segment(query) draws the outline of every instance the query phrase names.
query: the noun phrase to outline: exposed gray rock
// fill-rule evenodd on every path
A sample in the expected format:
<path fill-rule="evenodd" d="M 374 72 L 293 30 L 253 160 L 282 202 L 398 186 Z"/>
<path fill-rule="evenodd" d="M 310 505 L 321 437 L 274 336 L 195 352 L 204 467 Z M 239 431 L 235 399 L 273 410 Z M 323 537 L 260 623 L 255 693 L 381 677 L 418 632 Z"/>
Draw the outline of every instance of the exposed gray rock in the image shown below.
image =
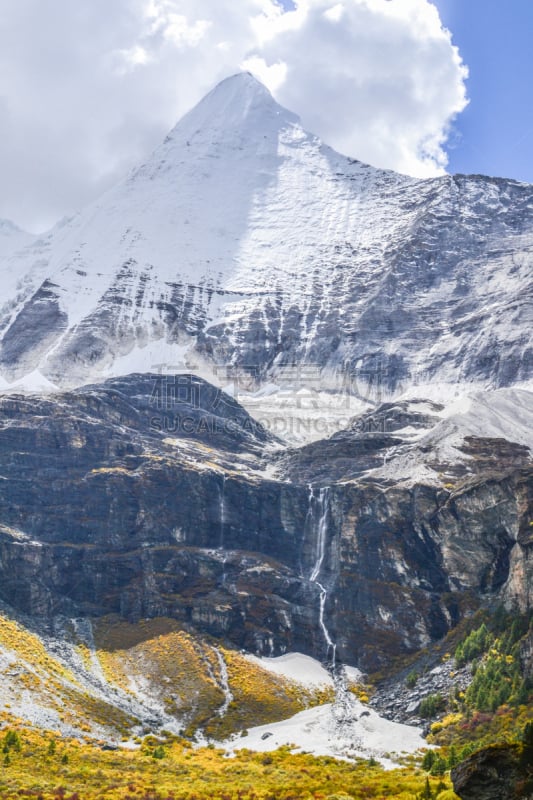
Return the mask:
<path fill-rule="evenodd" d="M 466 691 L 472 679 L 470 665 L 457 669 L 453 659 L 449 658 L 443 663 L 431 669 L 431 657 L 422 658 L 408 670 L 402 670 L 398 677 L 384 681 L 378 688 L 371 700 L 371 705 L 377 709 L 388 718 L 394 721 L 415 725 L 424 725 L 428 726 L 431 721 L 421 717 L 419 713 L 420 705 L 423 699 L 431 695 L 440 694 L 445 699 L 456 691 Z M 415 673 L 417 677 L 414 685 L 408 686 L 407 677 L 410 673 Z"/>
<path fill-rule="evenodd" d="M 32 615 L 98 616 L 115 612 L 130 620 L 164 615 L 253 651 L 273 655 L 296 649 L 324 659 L 331 656 L 323 625 L 336 646 L 338 659 L 369 670 L 386 667 L 392 654 L 411 653 L 444 636 L 461 619 L 462 609 L 499 597 L 509 597 L 510 554 L 526 580 L 531 580 L 530 542 L 520 535 L 529 516 L 533 470 L 522 467 L 475 478 L 456 492 L 423 485 L 381 487 L 374 482 L 333 483 L 328 487 L 271 479 L 270 452 L 280 446 L 231 399 L 199 379 L 169 385 L 159 376 L 133 376 L 52 398 L 15 395 L 0 398 L 0 597 L 14 607 Z M 309 460 L 305 447 L 301 461 L 304 478 Z"/>

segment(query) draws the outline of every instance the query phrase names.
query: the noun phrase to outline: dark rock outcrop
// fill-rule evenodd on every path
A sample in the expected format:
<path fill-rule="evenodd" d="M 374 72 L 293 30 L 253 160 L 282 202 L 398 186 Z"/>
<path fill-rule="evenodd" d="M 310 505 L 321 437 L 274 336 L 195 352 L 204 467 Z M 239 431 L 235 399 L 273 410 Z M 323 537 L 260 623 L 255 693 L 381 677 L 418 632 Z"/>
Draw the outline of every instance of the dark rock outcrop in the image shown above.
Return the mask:
<path fill-rule="evenodd" d="M 451 775 L 455 791 L 462 800 L 531 800 L 533 796 L 533 756 L 521 745 L 509 745 L 503 744 L 492 746 L 476 752 L 452 770 Z"/>
<path fill-rule="evenodd" d="M 528 537 L 533 471 L 523 466 L 474 478 L 455 491 L 421 485 L 380 486 L 374 482 L 322 480 L 308 487 L 306 480 L 331 443 L 303 449 L 299 457 L 302 479 L 293 470 L 292 480 L 273 480 L 270 451 L 279 446 L 236 402 L 200 379 L 136 375 L 52 397 L 12 395 L 0 397 L 0 599 L 26 614 L 48 616 L 58 614 L 96 616 L 117 613 L 130 620 L 165 615 L 240 646 L 269 655 L 297 649 L 325 659 L 329 651 L 324 623 L 341 659 L 370 670 L 386 667 L 391 656 L 414 651 L 445 635 L 466 610 L 495 597 L 514 599 L 531 580 L 531 543 Z"/>

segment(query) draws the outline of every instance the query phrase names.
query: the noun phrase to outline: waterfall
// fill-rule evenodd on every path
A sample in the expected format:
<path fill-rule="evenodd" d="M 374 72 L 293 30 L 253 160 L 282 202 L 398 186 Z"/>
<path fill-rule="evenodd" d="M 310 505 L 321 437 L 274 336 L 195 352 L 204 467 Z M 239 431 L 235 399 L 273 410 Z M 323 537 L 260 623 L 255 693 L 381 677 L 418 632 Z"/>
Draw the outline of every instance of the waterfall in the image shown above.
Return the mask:
<path fill-rule="evenodd" d="M 225 518 L 226 514 L 225 501 L 225 486 L 226 478 L 225 474 L 222 474 L 222 483 L 220 492 L 219 503 L 220 528 L 219 543 L 219 549 L 224 549 L 224 538 Z"/>
<path fill-rule="evenodd" d="M 338 735 L 344 737 L 349 741 L 353 740 L 353 722 L 359 718 L 363 708 L 360 703 L 349 690 L 347 678 L 343 665 L 336 664 L 336 643 L 333 641 L 325 620 L 325 609 L 328 598 L 327 579 L 320 580 L 326 554 L 328 528 L 331 520 L 330 488 L 322 488 L 316 493 L 310 484 L 309 489 L 309 507 L 306 523 L 307 528 L 311 531 L 314 548 L 314 563 L 308 580 L 315 584 L 319 591 L 319 626 L 326 644 L 326 663 L 333 680 L 335 698 L 331 710 L 332 722 Z"/>
<path fill-rule="evenodd" d="M 222 555 L 222 579 L 221 583 L 222 587 L 225 587 L 227 578 L 226 571 L 227 553 L 225 551 L 225 537 L 226 515 L 226 504 L 225 489 L 226 477 L 225 473 L 222 473 L 222 481 L 220 489 L 219 500 L 219 540 L 218 549 Z"/>
<path fill-rule="evenodd" d="M 336 654 L 336 645 L 332 640 L 324 620 L 324 613 L 327 596 L 327 591 L 322 584 L 316 581 L 316 583 L 320 590 L 319 623 L 323 633 L 327 645 L 326 658 L 328 658 L 331 651 L 331 664 L 332 668 L 335 668 Z"/>
<path fill-rule="evenodd" d="M 336 651 L 336 646 L 332 639 L 325 621 L 325 610 L 328 594 L 327 590 L 323 583 L 319 580 L 326 552 L 328 526 L 330 515 L 330 495 L 329 488 L 320 488 L 317 498 L 313 487 L 309 485 L 309 506 L 308 515 L 314 540 L 315 562 L 308 580 L 319 588 L 319 615 L 318 619 L 320 628 L 323 634 L 326 645 L 326 660 L 330 661 L 331 668 L 335 669 Z"/>
<path fill-rule="evenodd" d="M 320 574 L 325 554 L 329 507 L 329 489 L 322 487 L 319 491 L 319 496 L 317 500 L 318 511 L 319 513 L 316 538 L 315 551 L 316 561 L 310 576 L 310 582 L 316 582 Z M 314 497 L 314 489 L 310 488 L 310 503 L 312 508 Z M 314 516 L 313 510 L 311 510 L 312 515 Z"/>

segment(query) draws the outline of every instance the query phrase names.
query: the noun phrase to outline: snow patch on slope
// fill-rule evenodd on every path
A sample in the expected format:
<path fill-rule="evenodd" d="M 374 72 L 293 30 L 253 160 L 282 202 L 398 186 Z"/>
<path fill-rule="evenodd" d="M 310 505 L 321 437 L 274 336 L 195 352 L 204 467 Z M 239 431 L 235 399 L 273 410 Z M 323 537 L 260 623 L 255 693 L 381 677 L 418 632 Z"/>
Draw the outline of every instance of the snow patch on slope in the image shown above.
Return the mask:
<path fill-rule="evenodd" d="M 230 753 L 243 748 L 258 752 L 268 752 L 285 745 L 292 745 L 295 751 L 304 751 L 312 754 L 339 758 L 376 757 L 386 767 L 396 766 L 389 756 L 412 753 L 428 746 L 420 729 L 386 720 L 362 704 L 356 703 L 357 713 L 349 723 L 344 722 L 340 730 L 335 714 L 335 705 L 329 704 L 303 711 L 287 720 L 250 729 L 247 736 L 227 740 L 222 745 Z"/>
<path fill-rule="evenodd" d="M 383 466 L 368 473 L 372 478 L 438 485 L 442 484 L 442 477 L 432 468 L 431 463 L 454 465 L 459 462 L 468 463 L 469 458 L 461 449 L 467 437 L 501 439 L 524 446 L 533 451 L 533 393 L 523 389 L 501 389 L 491 392 L 479 391 L 458 396 L 441 412 L 433 412 L 444 419 L 428 431 L 423 432 L 410 449 L 388 459 Z"/>
<path fill-rule="evenodd" d="M 285 678 L 309 688 L 333 687 L 333 681 L 330 674 L 321 663 L 309 656 L 299 653 L 290 653 L 275 658 L 259 657 L 252 655 L 247 656 L 248 660 L 260 667 Z"/>
<path fill-rule="evenodd" d="M 11 384 L 7 384 L 4 380 L 0 385 L 0 389 L 8 389 L 14 392 L 32 392 L 49 393 L 58 392 L 59 388 L 47 378 L 38 370 L 34 370 L 33 372 L 26 375 Z"/>

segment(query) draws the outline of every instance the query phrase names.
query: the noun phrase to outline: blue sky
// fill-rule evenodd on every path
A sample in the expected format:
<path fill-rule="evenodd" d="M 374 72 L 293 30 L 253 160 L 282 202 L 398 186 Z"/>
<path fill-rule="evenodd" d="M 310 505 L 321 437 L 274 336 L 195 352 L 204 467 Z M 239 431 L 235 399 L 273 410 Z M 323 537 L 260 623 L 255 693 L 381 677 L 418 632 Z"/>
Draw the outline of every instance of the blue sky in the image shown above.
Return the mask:
<path fill-rule="evenodd" d="M 454 44 L 458 47 L 470 73 L 467 84 L 470 103 L 458 118 L 446 149 L 450 158 L 448 171 L 491 175 L 533 182 L 533 5 L 532 0 L 434 0 L 445 26 L 451 31 Z M 287 10 L 293 7 L 291 0 L 280 0 Z"/>
<path fill-rule="evenodd" d="M 467 83 L 470 104 L 458 118 L 446 149 L 449 156 L 448 172 L 476 173 L 513 178 L 533 183 L 533 13 L 533 0 L 434 0 L 445 26 L 451 31 L 453 39 L 470 71 Z M 294 7 L 291 0 L 280 0 L 287 9 Z"/>
<path fill-rule="evenodd" d="M 444 24 L 452 32 L 453 38 L 471 72 L 467 84 L 470 104 L 457 120 L 448 150 L 450 158 L 449 171 L 487 174 L 508 177 L 533 182 L 533 49 L 531 40 L 533 32 L 533 1 L 528 0 L 436 0 Z"/>
<path fill-rule="evenodd" d="M 177 121 L 219 81 L 241 69 L 249 69 L 270 88 L 278 102 L 301 116 L 304 126 L 340 152 L 372 165 L 423 178 L 449 172 L 481 173 L 533 182 L 533 49 L 529 41 L 533 28 L 533 0 L 371 0 L 306 0 L 301 13 L 283 21 L 275 11 L 274 2 L 291 8 L 291 0 L 137 0 L 92 0 L 87 4 L 66 0 L 19 0 L 4 4 L 0 29 L 0 218 L 11 219 L 30 231 L 40 232 L 98 197 L 150 154 Z M 435 5 L 471 73 L 465 90 L 465 70 L 438 22 Z M 449 139 L 443 141 L 454 117 Z M 465 110 L 465 93 L 471 101 Z"/>

